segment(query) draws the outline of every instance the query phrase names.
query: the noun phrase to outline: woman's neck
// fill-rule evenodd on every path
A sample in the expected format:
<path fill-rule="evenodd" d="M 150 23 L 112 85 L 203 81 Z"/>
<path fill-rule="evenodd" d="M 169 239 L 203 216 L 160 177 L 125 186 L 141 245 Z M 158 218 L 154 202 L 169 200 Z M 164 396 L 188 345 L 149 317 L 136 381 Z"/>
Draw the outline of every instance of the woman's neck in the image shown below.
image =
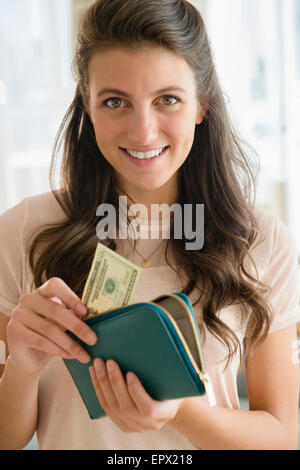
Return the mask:
<path fill-rule="evenodd" d="M 164 204 L 167 209 L 165 213 L 177 201 L 177 188 L 164 186 L 155 190 L 142 190 L 138 188 L 120 188 L 119 192 L 120 196 L 127 196 L 127 201 L 129 216 L 131 207 L 133 217 L 137 216 L 137 207 L 134 205 L 137 204 L 141 207 L 142 211 L 139 216 L 148 221 L 162 218 L 163 210 L 161 212 L 159 206 Z"/>

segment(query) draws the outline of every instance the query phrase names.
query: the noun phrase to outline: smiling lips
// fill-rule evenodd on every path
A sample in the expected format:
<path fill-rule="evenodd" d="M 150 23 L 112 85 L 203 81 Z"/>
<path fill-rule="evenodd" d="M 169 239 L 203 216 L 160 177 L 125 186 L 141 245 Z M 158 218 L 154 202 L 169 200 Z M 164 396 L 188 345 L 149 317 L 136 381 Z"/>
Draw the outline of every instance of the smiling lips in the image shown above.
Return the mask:
<path fill-rule="evenodd" d="M 138 150 L 131 150 L 123 148 L 121 149 L 125 151 L 126 151 L 128 155 L 137 159 L 142 160 L 148 160 L 157 157 L 163 153 L 168 147 L 169 146 L 167 146 L 159 149 L 146 151 L 147 152 L 136 151 Z"/>

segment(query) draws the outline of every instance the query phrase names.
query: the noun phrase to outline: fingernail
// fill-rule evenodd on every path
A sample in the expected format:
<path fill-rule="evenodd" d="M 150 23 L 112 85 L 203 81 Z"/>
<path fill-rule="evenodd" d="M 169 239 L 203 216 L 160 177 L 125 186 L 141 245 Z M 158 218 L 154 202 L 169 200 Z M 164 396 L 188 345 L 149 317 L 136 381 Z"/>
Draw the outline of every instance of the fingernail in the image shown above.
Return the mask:
<path fill-rule="evenodd" d="M 87 312 L 86 308 L 83 304 L 79 304 L 76 308 L 79 314 L 80 313 L 81 315 L 85 315 Z"/>
<path fill-rule="evenodd" d="M 128 373 L 127 376 L 127 383 L 130 384 L 134 382 L 134 375 L 132 373 Z"/>
<path fill-rule="evenodd" d="M 111 372 L 115 370 L 115 364 L 113 362 L 109 361 L 106 362 L 107 369 L 110 373 Z"/>
<path fill-rule="evenodd" d="M 101 361 L 99 359 L 95 359 L 94 363 L 94 367 L 97 372 L 101 372 L 99 371 L 103 370 L 103 366 Z"/>
<path fill-rule="evenodd" d="M 85 362 L 85 363 L 89 362 L 91 358 L 87 352 L 83 351 L 81 352 L 80 352 L 79 356 L 81 361 Z"/>
<path fill-rule="evenodd" d="M 95 345 L 97 341 L 97 337 L 95 333 L 93 332 L 89 332 L 86 336 L 87 343 L 91 345 Z"/>

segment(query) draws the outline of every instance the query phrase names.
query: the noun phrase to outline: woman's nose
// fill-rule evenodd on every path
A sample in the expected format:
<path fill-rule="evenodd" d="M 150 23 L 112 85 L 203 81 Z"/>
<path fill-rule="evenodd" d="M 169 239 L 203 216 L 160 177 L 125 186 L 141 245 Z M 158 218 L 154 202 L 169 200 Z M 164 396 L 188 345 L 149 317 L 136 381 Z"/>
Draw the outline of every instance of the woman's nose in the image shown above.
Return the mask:
<path fill-rule="evenodd" d="M 147 109 L 143 108 L 145 109 L 133 111 L 132 115 L 129 119 L 128 130 L 128 139 L 130 143 L 137 145 L 148 145 L 157 142 L 158 132 L 158 125 L 156 112 L 148 108 Z"/>

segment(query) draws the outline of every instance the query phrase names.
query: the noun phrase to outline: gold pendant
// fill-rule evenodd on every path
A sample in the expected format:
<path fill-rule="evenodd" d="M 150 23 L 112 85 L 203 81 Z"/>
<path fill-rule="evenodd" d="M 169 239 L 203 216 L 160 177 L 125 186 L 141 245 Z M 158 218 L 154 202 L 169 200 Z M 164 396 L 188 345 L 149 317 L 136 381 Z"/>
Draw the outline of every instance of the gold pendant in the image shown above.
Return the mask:
<path fill-rule="evenodd" d="M 143 264 L 142 262 L 142 267 L 146 268 L 150 267 L 151 264 L 148 259 L 144 259 Z"/>

